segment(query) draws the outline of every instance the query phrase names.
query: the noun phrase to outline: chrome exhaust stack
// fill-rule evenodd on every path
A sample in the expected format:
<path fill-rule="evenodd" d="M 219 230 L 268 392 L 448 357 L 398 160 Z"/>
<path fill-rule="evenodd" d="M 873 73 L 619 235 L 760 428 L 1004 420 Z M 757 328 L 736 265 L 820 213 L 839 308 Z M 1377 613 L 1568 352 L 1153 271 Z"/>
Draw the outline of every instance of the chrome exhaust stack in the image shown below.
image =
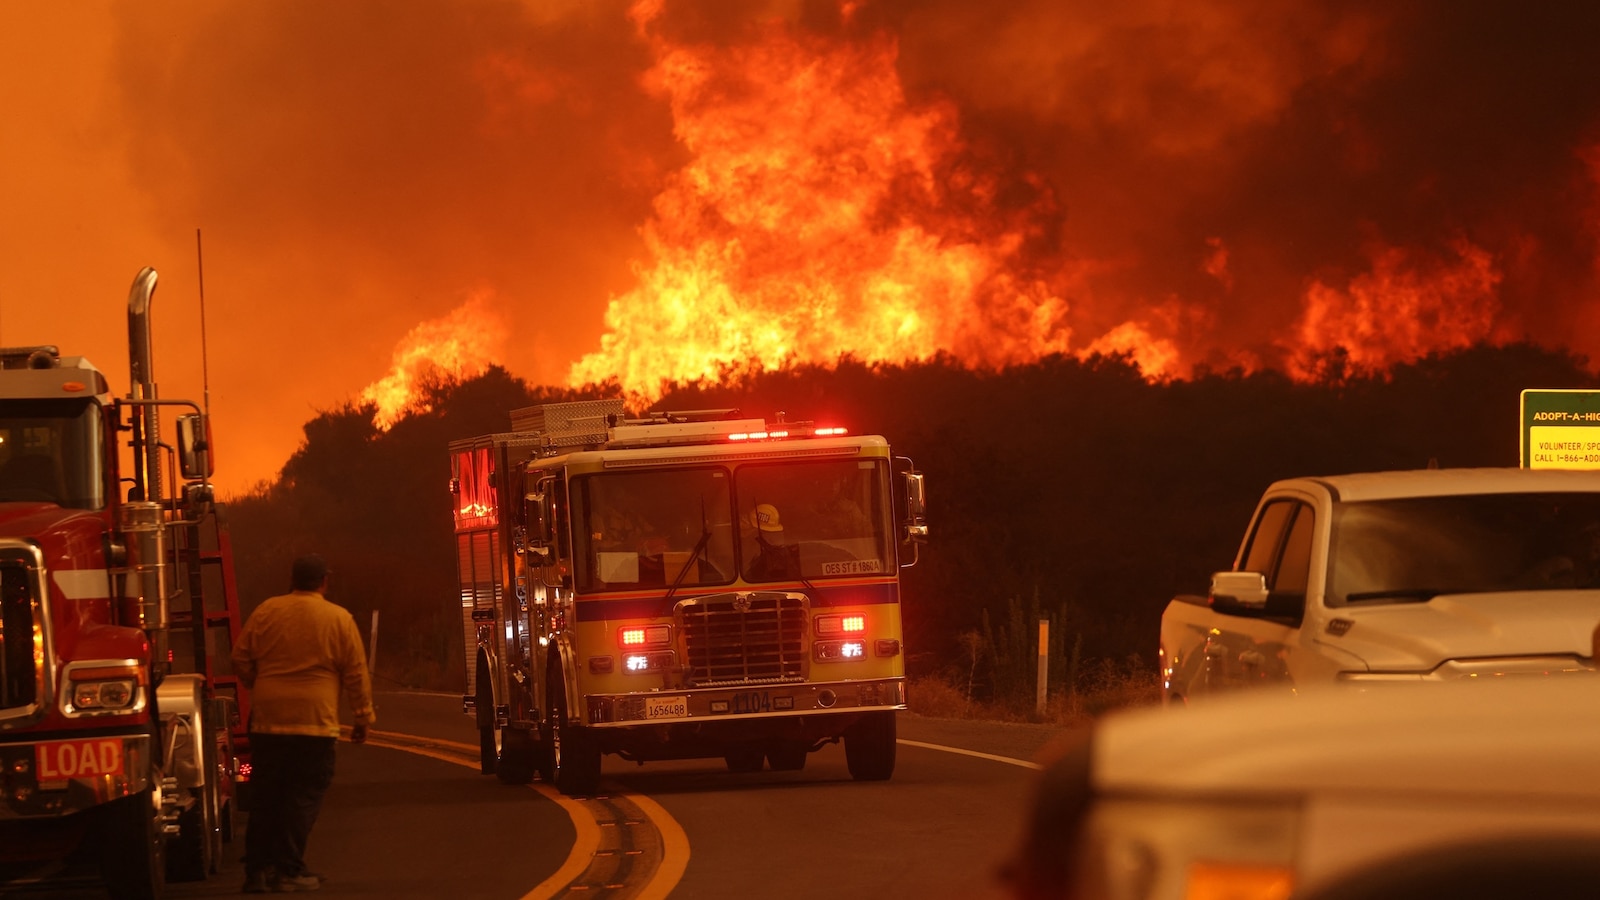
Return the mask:
<path fill-rule="evenodd" d="M 128 308 L 130 379 L 129 404 L 136 485 L 120 512 L 120 524 L 126 537 L 130 578 L 139 598 L 141 624 L 151 635 L 158 670 L 165 670 L 170 616 L 170 574 L 167 562 L 169 540 L 162 491 L 158 405 L 152 402 L 158 399 L 153 373 L 153 343 L 150 308 L 157 281 L 157 271 L 147 266 L 138 273 L 130 290 Z"/>
<path fill-rule="evenodd" d="M 139 401 L 158 399 L 153 372 L 153 341 L 150 317 L 150 307 L 157 282 L 157 272 L 148 265 L 138 273 L 130 290 L 128 312 L 130 375 L 130 396 L 134 426 L 133 442 L 137 488 L 142 493 L 137 499 L 158 502 L 163 499 L 159 453 L 160 438 L 158 408 L 154 405 L 142 405 Z"/>

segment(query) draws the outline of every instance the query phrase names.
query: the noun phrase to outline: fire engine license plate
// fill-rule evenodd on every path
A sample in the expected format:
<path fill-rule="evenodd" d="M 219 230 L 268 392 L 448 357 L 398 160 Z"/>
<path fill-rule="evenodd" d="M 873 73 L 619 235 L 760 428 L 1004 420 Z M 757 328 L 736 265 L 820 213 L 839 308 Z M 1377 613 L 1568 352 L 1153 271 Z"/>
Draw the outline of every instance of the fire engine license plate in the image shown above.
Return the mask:
<path fill-rule="evenodd" d="M 686 697 L 645 697 L 646 719 L 683 718 L 688 717 L 687 702 Z"/>
<path fill-rule="evenodd" d="M 123 744 L 118 738 L 55 741 L 37 744 L 35 748 L 37 779 L 42 782 L 61 781 L 68 779 L 109 775 L 121 775 L 124 771 Z"/>

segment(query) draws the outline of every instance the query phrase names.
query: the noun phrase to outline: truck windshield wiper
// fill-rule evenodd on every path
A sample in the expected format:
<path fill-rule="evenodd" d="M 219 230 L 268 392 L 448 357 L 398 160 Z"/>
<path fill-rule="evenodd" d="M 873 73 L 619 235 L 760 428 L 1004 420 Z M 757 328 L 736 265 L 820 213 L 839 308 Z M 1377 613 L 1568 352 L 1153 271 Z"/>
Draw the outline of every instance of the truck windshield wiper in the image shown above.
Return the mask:
<path fill-rule="evenodd" d="M 690 566 L 696 562 L 708 545 L 712 535 L 705 507 L 705 499 L 702 495 L 702 534 L 682 567 L 674 579 L 664 599 L 669 602 L 684 580 L 689 570 Z"/>

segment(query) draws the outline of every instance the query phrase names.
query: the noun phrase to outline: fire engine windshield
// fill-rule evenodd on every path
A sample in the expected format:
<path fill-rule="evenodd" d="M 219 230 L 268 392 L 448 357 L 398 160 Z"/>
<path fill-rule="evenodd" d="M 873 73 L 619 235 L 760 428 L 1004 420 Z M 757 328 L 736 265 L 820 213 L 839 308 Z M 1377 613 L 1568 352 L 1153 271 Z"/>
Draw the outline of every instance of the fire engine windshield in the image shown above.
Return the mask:
<path fill-rule="evenodd" d="M 578 590 L 627 590 L 672 586 L 688 587 L 731 583 L 735 573 L 730 476 L 724 468 L 606 473 L 574 478 L 572 485 L 576 580 Z"/>
<path fill-rule="evenodd" d="M 797 578 L 812 579 L 880 574 L 894 571 L 895 561 L 889 537 L 892 533 L 885 461 L 851 459 L 750 465 L 737 470 L 735 492 L 739 514 L 741 571 L 746 581 L 763 582 Z"/>
<path fill-rule="evenodd" d="M 97 406 L 89 400 L 9 400 L 0 405 L 0 502 L 48 502 L 79 509 L 100 509 L 106 504 L 102 477 L 104 440 Z"/>

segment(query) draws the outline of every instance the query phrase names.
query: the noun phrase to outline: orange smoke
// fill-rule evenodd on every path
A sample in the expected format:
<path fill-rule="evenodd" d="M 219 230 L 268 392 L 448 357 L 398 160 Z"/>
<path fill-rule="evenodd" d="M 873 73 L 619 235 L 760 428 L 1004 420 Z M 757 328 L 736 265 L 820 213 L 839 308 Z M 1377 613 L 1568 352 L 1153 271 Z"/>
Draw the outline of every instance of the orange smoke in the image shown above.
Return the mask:
<path fill-rule="evenodd" d="M 1434 351 L 1464 348 L 1492 338 L 1499 307 L 1496 291 L 1502 276 L 1489 253 L 1463 239 L 1456 240 L 1450 256 L 1427 255 L 1396 247 L 1381 247 L 1372 252 L 1372 270 L 1351 280 L 1344 290 L 1316 281 L 1306 291 L 1304 311 L 1298 323 L 1287 369 L 1293 377 L 1307 379 L 1318 377 L 1317 357 L 1340 348 L 1355 371 L 1381 371 L 1397 363 L 1412 361 Z"/>
<path fill-rule="evenodd" d="M 421 323 L 410 331 L 395 347 L 390 373 L 361 392 L 360 401 L 376 405 L 374 424 L 385 431 L 402 417 L 413 412 L 428 412 L 429 406 L 423 399 L 423 389 L 430 381 L 467 379 L 478 375 L 500 358 L 505 325 L 490 307 L 487 295 L 480 293 L 472 296 L 446 316 Z"/>

